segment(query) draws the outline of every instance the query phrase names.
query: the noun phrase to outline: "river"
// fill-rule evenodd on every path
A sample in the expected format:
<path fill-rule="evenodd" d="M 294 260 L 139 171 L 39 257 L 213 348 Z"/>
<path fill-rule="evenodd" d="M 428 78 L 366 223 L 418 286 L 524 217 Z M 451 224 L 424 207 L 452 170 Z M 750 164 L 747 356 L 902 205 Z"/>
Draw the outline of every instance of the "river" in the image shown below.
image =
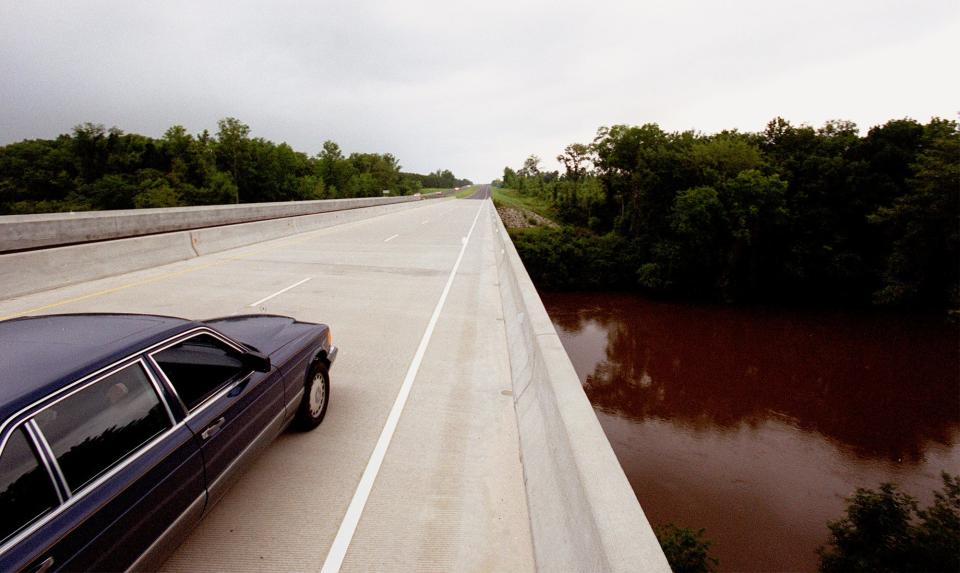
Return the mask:
<path fill-rule="evenodd" d="M 940 472 L 960 473 L 960 342 L 957 327 L 939 318 L 850 312 L 741 308 L 656 302 L 632 295 L 544 293 L 542 298 L 602 425 L 650 522 L 705 529 L 721 571 L 816 571 L 817 547 L 828 541 L 827 521 L 841 517 L 847 497 L 858 487 L 873 487 L 890 480 L 927 505 L 941 485 Z"/>

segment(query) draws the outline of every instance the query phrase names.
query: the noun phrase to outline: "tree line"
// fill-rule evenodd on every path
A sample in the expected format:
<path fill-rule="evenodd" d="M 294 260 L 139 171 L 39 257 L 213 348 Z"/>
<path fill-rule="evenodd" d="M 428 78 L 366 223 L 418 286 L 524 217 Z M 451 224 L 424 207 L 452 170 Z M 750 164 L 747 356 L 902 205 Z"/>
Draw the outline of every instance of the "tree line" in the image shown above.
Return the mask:
<path fill-rule="evenodd" d="M 314 157 L 295 150 L 285 143 L 275 143 L 259 137 L 251 137 L 249 126 L 234 118 L 220 119 L 215 136 L 206 130 L 194 136 L 179 124 L 169 128 L 159 139 L 89 123 L 76 126 L 71 133 L 52 139 L 26 140 L 0 147 L 0 215 L 50 212 L 159 207 L 378 196 L 386 189 L 397 195 L 412 194 L 431 187 L 449 188 L 470 183 L 445 170 L 425 175 L 402 172 L 398 160 L 390 153 L 352 153 L 346 156 L 334 141 L 326 141 Z"/>
<path fill-rule="evenodd" d="M 547 199 L 563 228 L 516 230 L 513 237 L 534 279 L 547 288 L 622 288 L 731 301 L 764 300 L 816 301 L 952 308 L 960 307 L 958 272 L 960 265 L 960 139 L 957 122 L 935 118 L 924 125 L 912 119 L 891 120 L 862 134 L 851 121 L 831 121 L 817 128 L 776 118 L 760 133 L 729 131 L 708 135 L 692 131 L 666 132 L 656 125 L 601 127 L 592 143 L 568 145 L 557 157 L 564 170 L 542 171 L 540 158 L 530 156 L 519 169 L 505 168 L 500 185 Z"/>

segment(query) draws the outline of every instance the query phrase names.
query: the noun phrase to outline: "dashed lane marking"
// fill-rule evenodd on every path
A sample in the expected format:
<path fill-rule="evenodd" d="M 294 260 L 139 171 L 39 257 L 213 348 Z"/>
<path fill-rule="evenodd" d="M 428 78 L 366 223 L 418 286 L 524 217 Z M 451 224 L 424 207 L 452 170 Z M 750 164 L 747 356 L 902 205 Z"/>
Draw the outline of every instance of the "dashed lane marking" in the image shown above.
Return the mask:
<path fill-rule="evenodd" d="M 300 285 L 310 280 L 313 277 L 308 277 L 274 293 L 255 302 L 247 306 L 251 307 L 255 307 L 263 303 Z"/>
<path fill-rule="evenodd" d="M 389 446 L 434 330 L 480 215 L 487 203 L 483 203 L 477 211 L 467 236 L 463 238 L 461 249 L 410 365 L 391 410 L 366 467 L 361 477 L 356 490 L 325 560 L 320 573 L 335 573 L 339 572 L 386 453 Z"/>

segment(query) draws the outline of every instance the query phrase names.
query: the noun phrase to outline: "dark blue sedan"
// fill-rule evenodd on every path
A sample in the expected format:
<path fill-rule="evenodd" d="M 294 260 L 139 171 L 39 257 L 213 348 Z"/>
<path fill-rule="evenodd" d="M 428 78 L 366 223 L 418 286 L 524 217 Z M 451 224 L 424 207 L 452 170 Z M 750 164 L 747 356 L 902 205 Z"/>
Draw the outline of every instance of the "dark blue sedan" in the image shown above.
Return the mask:
<path fill-rule="evenodd" d="M 337 354 L 328 326 L 268 315 L 237 316 L 200 322 L 169 317 L 119 314 L 78 314 L 21 318 L 0 322 L 0 571 L 154 570 L 223 495 L 244 467 L 288 425 L 310 430 L 323 420 L 329 401 L 329 369 Z"/>

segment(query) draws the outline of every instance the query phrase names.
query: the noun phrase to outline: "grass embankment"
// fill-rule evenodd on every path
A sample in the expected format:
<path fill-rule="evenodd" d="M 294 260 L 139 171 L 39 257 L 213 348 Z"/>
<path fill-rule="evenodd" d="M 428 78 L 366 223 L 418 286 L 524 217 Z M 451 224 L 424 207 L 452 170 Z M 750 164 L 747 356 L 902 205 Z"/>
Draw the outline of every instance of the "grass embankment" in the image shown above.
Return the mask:
<path fill-rule="evenodd" d="M 527 269 L 537 286 L 551 290 L 620 288 L 633 284 L 638 261 L 627 253 L 633 253 L 627 240 L 613 234 L 597 235 L 588 230 L 567 225 L 561 226 L 556 223 L 557 214 L 553 206 L 545 199 L 523 194 L 516 190 L 493 187 L 493 201 Z"/>
<path fill-rule="evenodd" d="M 523 195 L 512 189 L 493 188 L 493 200 L 498 213 L 506 228 L 512 232 L 517 230 L 546 227 L 553 228 L 558 226 L 553 219 L 555 215 L 552 206 L 547 202 L 539 198 Z"/>
<path fill-rule="evenodd" d="M 493 200 L 496 207 L 507 207 L 524 211 L 530 211 L 553 222 L 556 218 L 556 214 L 553 207 L 547 200 L 533 196 L 521 195 L 517 190 L 493 187 Z"/>
<path fill-rule="evenodd" d="M 472 195 L 477 188 L 477 184 L 472 186 L 464 187 L 454 195 L 457 198 L 464 198 Z M 453 188 L 424 188 L 419 191 L 421 195 L 425 195 L 433 193 L 450 191 Z"/>
<path fill-rule="evenodd" d="M 462 189 L 454 195 L 458 199 L 462 199 L 470 196 L 476 191 L 479 186 L 477 185 L 472 185 Z"/>

